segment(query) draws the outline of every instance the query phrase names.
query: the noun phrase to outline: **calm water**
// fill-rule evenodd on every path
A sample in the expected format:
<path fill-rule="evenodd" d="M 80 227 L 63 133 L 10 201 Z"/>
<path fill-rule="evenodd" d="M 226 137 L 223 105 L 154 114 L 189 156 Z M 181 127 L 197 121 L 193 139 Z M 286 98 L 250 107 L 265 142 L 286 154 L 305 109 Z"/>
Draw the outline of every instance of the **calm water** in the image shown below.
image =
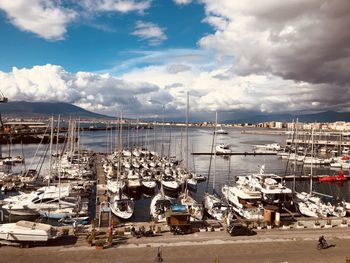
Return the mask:
<path fill-rule="evenodd" d="M 210 156 L 194 156 L 189 153 L 194 152 L 210 152 L 211 150 L 213 135 L 213 130 L 209 128 L 199 127 L 188 127 L 188 152 L 186 148 L 186 132 L 185 127 L 156 126 L 153 130 L 123 130 L 123 145 L 127 148 L 142 146 L 146 147 L 150 150 L 154 150 L 167 156 L 175 156 L 179 159 L 184 159 L 183 165 L 188 164 L 189 168 L 199 174 L 208 175 Z M 215 169 L 215 182 L 214 187 L 219 192 L 223 184 L 232 184 L 235 176 L 248 174 L 246 173 L 258 172 L 261 165 L 265 165 L 265 172 L 279 175 L 290 174 L 294 173 L 292 167 L 286 167 L 287 161 L 283 161 L 275 156 L 233 156 L 226 158 L 219 156 L 212 160 L 211 176 L 209 182 L 209 188 L 213 189 L 213 175 Z M 253 144 L 277 143 L 284 144 L 285 140 L 284 136 L 275 135 L 241 134 L 242 129 L 236 128 L 227 128 L 229 135 L 218 135 L 217 139 L 217 143 L 228 143 L 234 152 L 251 152 Z M 118 138 L 116 131 L 97 131 L 95 132 L 85 132 L 81 133 L 81 143 L 83 147 L 98 152 L 104 152 L 119 149 Z M 27 168 L 33 168 L 40 167 L 40 160 L 45 154 L 47 146 L 28 145 L 24 145 L 23 148 L 19 145 L 14 145 L 11 150 L 13 155 L 19 155 L 23 152 L 26 158 L 26 162 Z M 323 193 L 341 198 L 350 201 L 350 183 L 346 181 L 343 185 L 333 184 L 320 184 L 314 181 L 314 190 Z M 140 195 L 137 200 L 135 209 L 136 213 L 135 220 L 149 220 L 149 207 L 151 198 Z M 200 202 L 206 187 L 206 182 L 198 185 L 197 192 L 192 195 Z M 320 168 L 314 168 L 314 174 L 335 174 L 338 170 L 330 170 L 328 167 Z M 296 190 L 299 191 L 309 189 L 309 184 L 305 181 L 300 181 L 296 183 Z M 310 167 L 296 166 L 296 174 L 310 174 Z M 42 170 L 44 174 L 48 166 L 48 160 L 46 160 Z M 7 146 L 3 146 L 3 152 L 5 156 L 8 150 Z M 38 152 L 38 157 L 34 159 L 33 156 L 36 151 Z M 16 170 L 23 170 L 24 168 L 17 165 Z M 53 149 L 55 153 L 56 146 L 54 144 Z M 346 175 L 350 171 L 345 171 Z"/>

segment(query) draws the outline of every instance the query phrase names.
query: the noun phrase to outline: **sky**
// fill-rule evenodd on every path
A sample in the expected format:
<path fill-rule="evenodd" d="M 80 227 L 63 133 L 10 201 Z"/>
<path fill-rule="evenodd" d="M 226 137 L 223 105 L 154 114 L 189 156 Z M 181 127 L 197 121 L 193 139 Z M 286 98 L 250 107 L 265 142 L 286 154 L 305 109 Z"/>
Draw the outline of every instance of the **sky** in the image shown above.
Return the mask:
<path fill-rule="evenodd" d="M 252 114 L 289 113 L 293 112 L 310 113 L 328 110 L 350 111 L 350 2 L 346 0 L 263 0 L 79 0 L 0 0 L 0 90 L 12 101 L 58 101 L 67 102 L 98 113 L 116 116 L 122 110 L 127 117 L 148 118 L 184 118 L 186 110 L 186 92 L 190 97 L 190 118 L 204 120 L 213 118 L 215 110 L 219 112 L 220 118 L 237 118 Z"/>

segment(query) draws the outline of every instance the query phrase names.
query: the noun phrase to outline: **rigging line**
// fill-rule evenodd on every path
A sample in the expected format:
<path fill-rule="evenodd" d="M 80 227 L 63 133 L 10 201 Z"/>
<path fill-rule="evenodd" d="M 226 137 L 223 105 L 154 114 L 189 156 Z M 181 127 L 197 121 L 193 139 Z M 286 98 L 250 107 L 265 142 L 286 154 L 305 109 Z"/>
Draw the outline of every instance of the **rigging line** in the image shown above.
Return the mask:
<path fill-rule="evenodd" d="M 212 139 L 211 150 L 210 160 L 209 162 L 208 175 L 207 182 L 205 190 L 207 192 L 209 186 L 209 182 L 211 171 L 212 158 L 213 154 L 215 139 L 216 129 L 216 123 L 215 123 L 213 131 L 213 135 Z"/>

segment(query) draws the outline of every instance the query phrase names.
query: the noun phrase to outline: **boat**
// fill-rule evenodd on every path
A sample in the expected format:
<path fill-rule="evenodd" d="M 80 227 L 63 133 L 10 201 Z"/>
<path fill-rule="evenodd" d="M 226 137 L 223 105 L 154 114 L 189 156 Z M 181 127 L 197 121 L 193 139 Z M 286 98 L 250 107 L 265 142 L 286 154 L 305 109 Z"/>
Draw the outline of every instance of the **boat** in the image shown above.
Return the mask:
<path fill-rule="evenodd" d="M 180 203 L 186 207 L 191 216 L 191 219 L 194 220 L 202 220 L 203 218 L 203 206 L 199 203 L 192 197 L 189 194 L 187 189 L 185 189 L 185 191 L 181 194 L 179 196 Z"/>
<path fill-rule="evenodd" d="M 161 181 L 161 183 L 165 190 L 167 190 L 177 192 L 179 188 L 180 185 L 179 184 L 175 179 L 173 176 L 165 175 L 163 175 Z"/>
<path fill-rule="evenodd" d="M 167 196 L 162 193 L 162 187 L 161 190 L 157 195 L 156 194 L 153 198 L 150 205 L 150 214 L 152 218 L 155 222 L 165 222 L 166 220 L 166 211 L 169 210 L 172 204 L 173 200 L 173 198 Z"/>
<path fill-rule="evenodd" d="M 50 225 L 21 220 L 15 223 L 9 223 L 0 225 L 0 239 L 8 241 L 25 242 L 46 242 L 50 239 L 53 239 L 57 237 L 57 230 Z"/>
<path fill-rule="evenodd" d="M 37 190 L 30 193 L 23 193 L 17 196 L 12 196 L 4 199 L 5 204 L 1 208 L 11 215 L 27 216 L 31 216 L 38 215 L 40 209 L 57 209 L 59 204 L 63 207 L 61 208 L 74 207 L 78 204 L 67 201 L 64 199 L 69 197 L 71 186 L 59 186 L 61 187 L 53 186 L 49 186 L 47 187 L 42 187 Z"/>
<path fill-rule="evenodd" d="M 277 152 L 282 150 L 281 144 L 280 146 L 278 143 L 270 143 L 272 144 L 257 145 L 253 145 L 253 149 L 257 152 Z"/>
<path fill-rule="evenodd" d="M 206 192 L 205 194 L 204 192 L 203 203 L 204 207 L 207 213 L 213 218 L 217 220 L 222 221 L 227 214 L 228 210 L 228 205 L 223 202 L 220 198 L 213 194 L 210 194 Z"/>
<path fill-rule="evenodd" d="M 260 204 L 261 200 L 261 192 L 253 189 L 244 183 L 237 181 L 236 185 L 232 186 L 224 185 L 222 188 L 222 193 L 228 202 L 235 213 L 242 217 L 246 219 L 255 220 L 259 220 L 261 213 L 262 208 Z"/>
<path fill-rule="evenodd" d="M 222 126 L 220 126 L 220 129 L 216 130 L 215 133 L 221 135 L 226 135 L 229 133 L 227 131 L 222 128 Z"/>
<path fill-rule="evenodd" d="M 114 196 L 113 201 L 110 205 L 110 208 L 113 214 L 117 216 L 119 218 L 126 220 L 130 219 L 133 216 L 134 212 L 134 203 L 133 199 L 128 198 L 125 194 L 123 194 L 120 189 L 119 193 L 118 193 Z"/>
<path fill-rule="evenodd" d="M 231 153 L 231 151 L 228 144 L 226 144 L 222 143 L 224 144 L 220 144 L 216 146 L 216 153 L 221 154 L 227 154 Z"/>
<path fill-rule="evenodd" d="M 338 173 L 338 175 L 334 176 L 325 176 L 319 177 L 319 182 L 342 182 L 347 181 L 347 177 L 345 177 L 343 171 L 340 170 Z"/>
<path fill-rule="evenodd" d="M 281 205 L 285 207 L 289 207 L 292 203 L 292 189 L 289 188 L 282 184 L 283 179 L 275 174 L 269 173 L 265 173 L 265 165 L 262 165 L 259 173 L 245 176 L 239 176 L 237 180 L 245 180 L 249 184 L 255 189 L 261 192 L 262 196 L 262 200 L 265 204 L 276 205 Z"/>

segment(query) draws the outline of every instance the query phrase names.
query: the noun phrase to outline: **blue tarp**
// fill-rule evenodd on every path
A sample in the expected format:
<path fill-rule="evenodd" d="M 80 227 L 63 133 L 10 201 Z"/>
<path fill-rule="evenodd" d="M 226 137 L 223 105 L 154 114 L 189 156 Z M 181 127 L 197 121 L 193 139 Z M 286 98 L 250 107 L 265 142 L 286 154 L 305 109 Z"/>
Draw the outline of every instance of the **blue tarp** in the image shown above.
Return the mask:
<path fill-rule="evenodd" d="M 186 212 L 186 207 L 185 205 L 175 204 L 171 206 L 172 213 L 173 212 Z"/>

